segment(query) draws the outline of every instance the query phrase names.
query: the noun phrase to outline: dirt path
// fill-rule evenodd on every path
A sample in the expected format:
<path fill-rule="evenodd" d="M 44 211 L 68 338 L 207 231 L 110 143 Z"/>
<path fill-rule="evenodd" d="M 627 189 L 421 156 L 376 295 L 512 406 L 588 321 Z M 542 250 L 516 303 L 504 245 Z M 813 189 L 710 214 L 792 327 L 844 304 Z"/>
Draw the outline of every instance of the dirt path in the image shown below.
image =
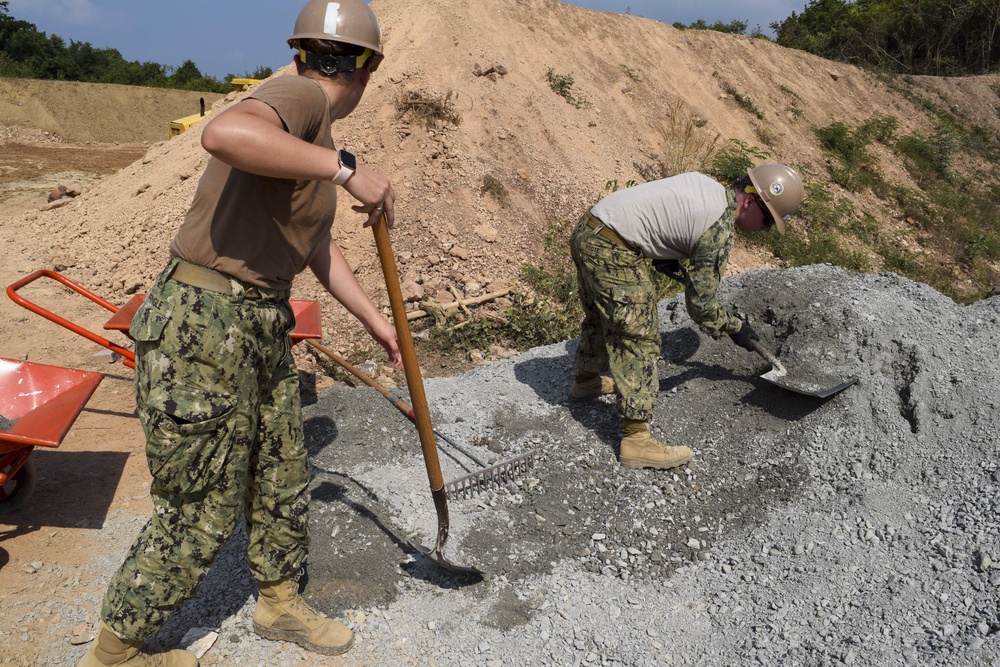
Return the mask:
<path fill-rule="evenodd" d="M 0 301 L 0 358 L 101 372 L 106 376 L 57 449 L 36 448 L 31 456 L 39 475 L 38 484 L 28 501 L 31 511 L 0 516 L 0 614 L 7 628 L 0 665 L 42 664 L 33 660 L 39 640 L 70 642 L 70 637 L 50 636 L 45 627 L 59 619 L 45 612 L 53 599 L 86 599 L 100 592 L 107 582 L 87 575 L 86 564 L 106 548 L 107 536 L 100 531 L 113 513 L 142 516 L 150 510 L 148 495 L 149 476 L 143 455 L 143 435 L 135 417 L 131 370 L 120 363 L 110 365 L 93 356 L 104 348 L 17 305 L 5 296 Z M 0 282 L 4 287 L 40 268 L 33 256 L 19 230 L 17 212 L 35 210 L 47 204 L 48 190 L 59 185 L 82 190 L 140 157 L 147 149 L 146 145 L 78 144 L 24 140 L 0 144 L 0 194 L 6 215 L 0 217 Z M 21 296 L 100 335 L 110 312 L 45 277 L 17 291 Z M 90 604 L 76 609 L 89 628 L 96 611 Z"/>
<path fill-rule="evenodd" d="M 91 186 L 105 176 L 140 158 L 149 148 L 144 144 L 76 144 L 53 141 L 45 142 L 19 140 L 0 143 L 0 201 L 3 201 L 5 213 L 36 208 L 45 204 L 52 189 L 62 185 L 72 190 L 81 191 Z"/>

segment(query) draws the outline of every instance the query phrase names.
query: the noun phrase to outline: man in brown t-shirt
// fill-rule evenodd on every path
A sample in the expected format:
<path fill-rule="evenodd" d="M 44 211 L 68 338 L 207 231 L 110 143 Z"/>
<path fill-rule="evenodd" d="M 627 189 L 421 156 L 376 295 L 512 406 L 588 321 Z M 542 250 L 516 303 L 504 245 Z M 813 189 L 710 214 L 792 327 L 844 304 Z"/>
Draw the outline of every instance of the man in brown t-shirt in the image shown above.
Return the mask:
<path fill-rule="evenodd" d="M 354 641 L 349 628 L 309 608 L 299 596 L 298 581 L 308 553 L 308 460 L 304 444 L 298 378 L 288 338 L 295 321 L 287 299 L 294 276 L 309 267 L 325 288 L 361 322 L 398 368 L 402 363 L 394 329 L 362 289 L 331 234 L 339 185 L 358 202 L 352 209 L 366 216 L 365 227 L 384 215 L 392 227 L 394 192 L 388 179 L 334 149 L 330 125 L 354 111 L 383 55 L 378 22 L 363 0 L 309 1 L 300 13 L 288 45 L 296 50 L 297 76 L 274 77 L 205 125 L 201 144 L 211 155 L 188 213 L 171 244 L 171 258 L 133 320 L 130 333 L 136 342 L 136 396 L 152 480 L 153 515 L 110 583 L 103 604 L 96 640 L 79 665 L 130 665 L 197 666 L 197 657 L 182 649 L 150 656 L 141 643 L 159 629 L 170 612 L 189 599 L 244 515 L 249 539 L 247 558 L 260 590 L 252 626 L 265 639 L 292 641 L 309 650 L 332 655 L 346 652 Z"/>

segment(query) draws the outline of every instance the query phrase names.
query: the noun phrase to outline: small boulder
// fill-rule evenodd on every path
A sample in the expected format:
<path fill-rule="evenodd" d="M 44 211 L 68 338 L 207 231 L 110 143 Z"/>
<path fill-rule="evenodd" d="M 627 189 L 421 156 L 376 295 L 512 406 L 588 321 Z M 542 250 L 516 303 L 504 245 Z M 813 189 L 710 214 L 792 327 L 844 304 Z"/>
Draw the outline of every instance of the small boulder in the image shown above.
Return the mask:
<path fill-rule="evenodd" d="M 51 190 L 48 196 L 48 202 L 52 202 L 57 200 L 61 198 L 67 194 L 68 190 L 66 186 L 60 185 Z"/>

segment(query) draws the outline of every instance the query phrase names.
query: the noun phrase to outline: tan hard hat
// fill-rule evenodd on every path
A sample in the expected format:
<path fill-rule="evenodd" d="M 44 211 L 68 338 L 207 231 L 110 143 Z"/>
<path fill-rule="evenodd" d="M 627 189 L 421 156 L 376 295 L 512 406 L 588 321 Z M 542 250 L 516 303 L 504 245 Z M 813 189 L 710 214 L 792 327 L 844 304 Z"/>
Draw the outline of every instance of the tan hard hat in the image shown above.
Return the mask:
<path fill-rule="evenodd" d="M 748 177 L 775 221 L 775 225 L 780 233 L 785 233 L 785 223 L 791 215 L 795 213 L 804 199 L 804 189 L 800 176 L 794 168 L 780 164 L 765 164 L 747 170 Z"/>
<path fill-rule="evenodd" d="M 342 0 L 338 2 L 331 2 L 324 0 L 310 0 L 298 14 L 293 33 L 288 40 L 290 47 L 297 48 L 297 40 L 304 39 L 327 40 L 351 44 L 371 49 L 378 56 L 384 55 L 381 34 L 376 17 L 364 0 Z"/>

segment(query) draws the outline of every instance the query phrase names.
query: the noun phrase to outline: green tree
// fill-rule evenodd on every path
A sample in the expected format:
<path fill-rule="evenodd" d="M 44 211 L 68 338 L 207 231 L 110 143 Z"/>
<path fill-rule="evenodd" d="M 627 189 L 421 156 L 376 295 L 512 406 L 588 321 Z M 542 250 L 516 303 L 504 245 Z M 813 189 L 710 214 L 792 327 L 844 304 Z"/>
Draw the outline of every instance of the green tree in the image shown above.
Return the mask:
<path fill-rule="evenodd" d="M 939 75 L 979 74 L 994 70 L 1000 63 L 1000 0 L 858 0 L 851 2 L 840 0 L 811 0 L 800 15 L 793 12 L 786 20 L 770 24 L 780 45 L 812 52 L 823 57 L 890 72 Z"/>
<path fill-rule="evenodd" d="M 132 85 L 155 87 L 171 87 L 198 91 L 227 92 L 231 89 L 224 83 L 201 73 L 190 59 L 169 72 L 167 67 L 154 63 L 127 62 L 116 49 L 99 49 L 86 42 L 67 42 L 58 35 L 49 36 L 37 30 L 34 24 L 16 19 L 10 14 L 8 0 L 0 0 L 0 76 Z"/>
<path fill-rule="evenodd" d="M 709 30 L 730 34 L 736 34 L 740 35 L 745 34 L 749 23 L 745 21 L 734 20 L 727 23 L 719 21 L 709 24 L 701 18 L 687 25 L 678 22 L 672 23 L 673 27 L 680 29 Z"/>

